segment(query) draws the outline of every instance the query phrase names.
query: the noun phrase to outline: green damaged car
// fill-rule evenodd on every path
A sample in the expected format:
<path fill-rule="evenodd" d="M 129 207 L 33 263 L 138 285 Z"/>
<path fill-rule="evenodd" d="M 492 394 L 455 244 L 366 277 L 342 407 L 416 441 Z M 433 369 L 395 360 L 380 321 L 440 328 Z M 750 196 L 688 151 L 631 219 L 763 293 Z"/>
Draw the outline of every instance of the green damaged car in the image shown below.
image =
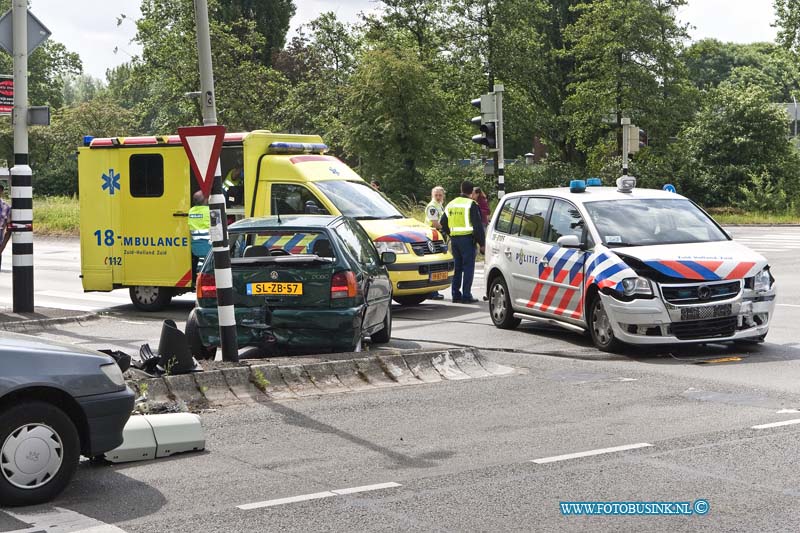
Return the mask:
<path fill-rule="evenodd" d="M 378 253 L 369 237 L 355 220 L 339 216 L 299 215 L 291 216 L 244 219 L 230 226 L 232 274 L 237 335 L 239 347 L 288 348 L 304 351 L 313 350 L 353 351 L 358 349 L 363 337 L 369 335 L 374 343 L 388 343 L 391 336 L 391 308 L 392 286 L 385 266 L 397 260 L 393 252 Z M 207 359 L 213 358 L 220 343 L 213 258 L 210 253 L 196 278 L 197 304 L 188 317 L 186 331 L 194 357 Z"/>

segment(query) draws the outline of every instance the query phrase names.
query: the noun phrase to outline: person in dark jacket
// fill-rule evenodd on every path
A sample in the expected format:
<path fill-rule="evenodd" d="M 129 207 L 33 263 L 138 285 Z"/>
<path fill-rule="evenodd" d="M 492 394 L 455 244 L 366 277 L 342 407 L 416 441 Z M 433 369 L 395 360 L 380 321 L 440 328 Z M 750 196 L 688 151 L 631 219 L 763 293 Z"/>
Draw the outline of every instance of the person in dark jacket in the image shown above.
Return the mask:
<path fill-rule="evenodd" d="M 460 303 L 477 303 L 471 292 L 474 274 L 476 255 L 476 243 L 482 253 L 485 253 L 485 233 L 478 204 L 471 199 L 474 188 L 470 181 L 464 181 L 461 186 L 461 196 L 451 201 L 445 208 L 445 212 L 440 221 L 443 232 L 450 236 L 455 269 L 451 290 L 453 302 Z"/>
<path fill-rule="evenodd" d="M 480 187 L 475 187 L 473 191 L 472 198 L 478 205 L 480 210 L 482 222 L 484 229 L 485 230 L 488 225 L 490 214 L 490 208 L 487 196 Z"/>

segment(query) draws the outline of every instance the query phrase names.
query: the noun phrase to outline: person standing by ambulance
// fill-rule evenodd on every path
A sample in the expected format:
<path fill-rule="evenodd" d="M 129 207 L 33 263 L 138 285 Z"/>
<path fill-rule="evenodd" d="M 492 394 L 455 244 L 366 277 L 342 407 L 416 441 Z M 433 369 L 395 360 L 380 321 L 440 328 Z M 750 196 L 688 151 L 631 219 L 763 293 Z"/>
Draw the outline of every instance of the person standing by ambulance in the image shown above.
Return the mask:
<path fill-rule="evenodd" d="M 188 222 L 191 239 L 191 249 L 193 274 L 199 271 L 198 263 L 206 258 L 211 249 L 210 228 L 210 211 L 208 206 L 207 199 L 202 191 L 198 191 L 193 194 L 192 201 L 193 205 L 189 211 L 188 218 Z"/>
<path fill-rule="evenodd" d="M 440 186 L 435 186 L 431 192 L 431 199 L 425 209 L 426 222 L 433 228 L 437 230 L 441 230 L 441 225 L 440 221 L 444 213 L 444 206 L 445 192 L 444 188 Z M 428 299 L 433 300 L 443 300 L 444 296 L 437 291 L 430 293 Z"/>
<path fill-rule="evenodd" d="M 477 204 L 471 198 L 474 188 L 472 182 L 464 181 L 461 185 L 461 196 L 449 202 L 445 208 L 445 212 L 440 221 L 442 231 L 450 236 L 455 266 L 455 272 L 451 288 L 453 303 L 477 303 L 471 292 L 475 266 L 476 254 L 476 243 L 480 249 L 481 253 L 485 253 L 485 233 L 482 223 L 480 210 Z"/>

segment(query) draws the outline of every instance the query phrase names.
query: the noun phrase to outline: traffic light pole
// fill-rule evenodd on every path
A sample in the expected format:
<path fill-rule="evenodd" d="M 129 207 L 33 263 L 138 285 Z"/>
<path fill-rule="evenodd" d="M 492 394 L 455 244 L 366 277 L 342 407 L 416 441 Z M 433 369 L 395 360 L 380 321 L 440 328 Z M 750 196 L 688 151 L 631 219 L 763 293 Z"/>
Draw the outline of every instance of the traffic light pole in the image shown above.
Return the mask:
<path fill-rule="evenodd" d="M 622 132 L 622 176 L 628 176 L 629 149 L 629 129 L 631 125 L 631 119 L 626 117 L 621 118 Z"/>
<path fill-rule="evenodd" d="M 235 362 L 239 361 L 235 315 L 233 301 L 232 276 L 225 204 L 225 197 L 222 190 L 221 164 L 217 161 L 209 202 L 211 218 L 210 232 L 214 259 L 220 339 L 223 360 Z M 217 126 L 214 88 L 213 69 L 211 51 L 207 0 L 194 0 L 201 90 L 201 104 L 204 126 Z"/>
<path fill-rule="evenodd" d="M 497 152 L 495 153 L 496 163 L 496 172 L 498 195 L 499 200 L 504 196 L 505 192 L 504 165 L 504 146 L 503 123 L 503 99 L 504 85 L 495 84 L 494 90 L 496 105 L 496 134 Z"/>
<path fill-rule="evenodd" d="M 34 281 L 32 221 L 33 217 L 32 194 L 32 171 L 29 165 L 28 144 L 28 61 L 27 0 L 14 0 L 12 6 L 14 97 L 13 122 L 14 138 L 14 165 L 10 171 L 11 177 L 11 227 L 6 230 L 12 232 L 12 263 L 13 309 L 14 313 L 29 313 L 34 311 Z"/>

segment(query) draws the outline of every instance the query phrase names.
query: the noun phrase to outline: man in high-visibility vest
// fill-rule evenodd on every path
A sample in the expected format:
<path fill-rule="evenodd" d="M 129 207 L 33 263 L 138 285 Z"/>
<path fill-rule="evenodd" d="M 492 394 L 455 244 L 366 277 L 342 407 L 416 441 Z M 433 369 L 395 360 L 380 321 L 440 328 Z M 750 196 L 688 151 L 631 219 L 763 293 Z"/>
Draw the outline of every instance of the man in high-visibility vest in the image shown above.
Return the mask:
<path fill-rule="evenodd" d="M 444 188 L 440 186 L 435 186 L 431 192 L 431 201 L 426 205 L 425 212 L 426 220 L 430 226 L 438 230 L 441 230 L 441 225 L 440 221 L 444 213 L 444 204 L 445 192 Z M 444 296 L 437 291 L 434 291 L 428 297 L 429 300 L 443 300 Z"/>
<path fill-rule="evenodd" d="M 461 196 L 449 202 L 445 208 L 445 212 L 440 221 L 442 231 L 450 236 L 452 252 L 455 264 L 455 272 L 451 288 L 453 302 L 460 303 L 473 303 L 478 302 L 471 293 L 476 257 L 476 243 L 480 249 L 481 253 L 485 253 L 485 234 L 481 219 L 479 206 L 470 197 L 474 188 L 472 182 L 466 181 L 461 184 Z"/>
<path fill-rule="evenodd" d="M 188 222 L 191 239 L 191 249 L 193 274 L 198 271 L 198 263 L 206 258 L 211 249 L 210 228 L 210 211 L 207 203 L 207 199 L 202 191 L 197 191 L 192 198 L 193 205 L 189 211 L 188 218 Z"/>

